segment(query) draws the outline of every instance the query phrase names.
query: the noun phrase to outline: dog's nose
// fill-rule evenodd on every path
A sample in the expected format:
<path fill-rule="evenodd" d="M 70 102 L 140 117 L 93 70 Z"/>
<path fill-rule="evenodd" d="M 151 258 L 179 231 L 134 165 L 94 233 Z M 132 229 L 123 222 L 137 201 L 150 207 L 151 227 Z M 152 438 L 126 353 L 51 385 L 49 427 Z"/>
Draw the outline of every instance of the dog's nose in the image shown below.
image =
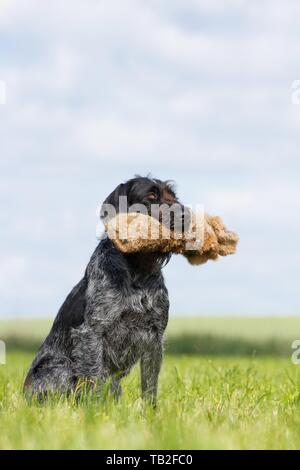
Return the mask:
<path fill-rule="evenodd" d="M 184 233 L 189 227 L 191 223 L 191 210 L 187 207 L 183 205 L 178 203 L 177 210 L 173 213 L 171 214 L 171 218 L 170 222 L 171 224 L 170 228 L 175 231 L 178 232 Z"/>

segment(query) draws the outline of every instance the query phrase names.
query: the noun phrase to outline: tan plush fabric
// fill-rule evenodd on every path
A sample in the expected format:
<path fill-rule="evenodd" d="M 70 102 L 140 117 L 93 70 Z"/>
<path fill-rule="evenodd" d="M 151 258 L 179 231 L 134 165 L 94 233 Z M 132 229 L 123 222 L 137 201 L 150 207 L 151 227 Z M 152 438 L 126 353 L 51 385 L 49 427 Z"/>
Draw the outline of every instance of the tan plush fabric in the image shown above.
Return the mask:
<path fill-rule="evenodd" d="M 213 217 L 206 214 L 204 215 L 192 214 L 192 222 L 188 233 L 183 234 L 179 234 L 170 230 L 150 216 L 138 213 L 128 213 L 123 214 L 119 214 L 108 222 L 105 227 L 107 233 L 118 249 L 124 253 L 147 252 L 160 252 L 165 253 L 170 252 L 184 255 L 191 264 L 196 265 L 202 264 L 210 260 L 215 260 L 220 256 L 226 256 L 235 253 L 238 240 L 238 236 L 233 232 L 227 230 L 220 217 Z"/>

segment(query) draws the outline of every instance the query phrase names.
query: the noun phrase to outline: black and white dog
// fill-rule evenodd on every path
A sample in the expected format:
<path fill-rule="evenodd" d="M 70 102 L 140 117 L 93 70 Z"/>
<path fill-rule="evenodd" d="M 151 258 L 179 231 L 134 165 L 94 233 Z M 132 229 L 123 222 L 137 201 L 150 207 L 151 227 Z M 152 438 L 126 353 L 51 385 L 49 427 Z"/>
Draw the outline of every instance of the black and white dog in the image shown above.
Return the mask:
<path fill-rule="evenodd" d="M 92 256 L 81 281 L 74 287 L 60 309 L 48 336 L 40 348 L 31 366 L 24 385 L 26 395 L 36 395 L 43 398 L 49 392 L 65 393 L 76 389 L 78 383 L 81 379 L 100 387 L 104 382 L 111 381 L 112 392 L 118 397 L 121 392 L 120 381 L 130 370 L 138 360 L 141 364 L 141 383 L 142 395 L 155 404 L 159 372 L 161 367 L 163 351 L 163 337 L 168 321 L 169 300 L 161 269 L 169 260 L 171 254 L 151 253 L 143 253 L 127 255 L 118 251 L 108 236 L 104 235 Z M 150 214 L 151 204 L 166 204 L 170 206 L 179 202 L 170 183 L 146 177 L 135 177 L 115 189 L 104 203 L 113 205 L 118 212 L 119 196 L 126 196 L 129 206 L 136 203 L 145 205 Z"/>

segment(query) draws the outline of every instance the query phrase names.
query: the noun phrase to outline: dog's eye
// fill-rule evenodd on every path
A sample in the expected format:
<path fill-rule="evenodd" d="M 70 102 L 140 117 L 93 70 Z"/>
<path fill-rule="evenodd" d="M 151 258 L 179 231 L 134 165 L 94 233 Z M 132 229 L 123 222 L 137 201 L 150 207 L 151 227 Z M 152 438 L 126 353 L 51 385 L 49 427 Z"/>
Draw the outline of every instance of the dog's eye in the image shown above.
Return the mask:
<path fill-rule="evenodd" d="M 158 199 L 158 195 L 154 192 L 150 192 L 148 195 L 148 199 L 152 200 L 156 200 Z"/>

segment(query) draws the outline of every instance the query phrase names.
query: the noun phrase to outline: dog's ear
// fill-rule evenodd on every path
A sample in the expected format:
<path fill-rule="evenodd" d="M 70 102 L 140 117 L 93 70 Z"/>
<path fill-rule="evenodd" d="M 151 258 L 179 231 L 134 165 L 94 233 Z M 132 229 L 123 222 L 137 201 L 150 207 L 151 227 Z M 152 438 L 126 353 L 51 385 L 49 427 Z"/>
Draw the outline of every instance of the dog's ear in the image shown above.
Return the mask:
<path fill-rule="evenodd" d="M 131 187 L 131 183 L 129 182 L 119 184 L 105 200 L 102 205 L 101 209 L 100 218 L 105 222 L 111 219 L 115 214 L 119 213 L 120 207 L 119 205 L 120 201 L 120 197 L 124 196 L 128 197 Z M 109 206 L 112 210 L 108 210 Z"/>
<path fill-rule="evenodd" d="M 123 195 L 125 195 L 125 185 L 126 184 L 122 183 L 118 185 L 105 200 L 103 203 L 103 205 L 105 204 L 109 204 L 113 206 L 117 209 L 119 202 L 119 197 Z"/>

